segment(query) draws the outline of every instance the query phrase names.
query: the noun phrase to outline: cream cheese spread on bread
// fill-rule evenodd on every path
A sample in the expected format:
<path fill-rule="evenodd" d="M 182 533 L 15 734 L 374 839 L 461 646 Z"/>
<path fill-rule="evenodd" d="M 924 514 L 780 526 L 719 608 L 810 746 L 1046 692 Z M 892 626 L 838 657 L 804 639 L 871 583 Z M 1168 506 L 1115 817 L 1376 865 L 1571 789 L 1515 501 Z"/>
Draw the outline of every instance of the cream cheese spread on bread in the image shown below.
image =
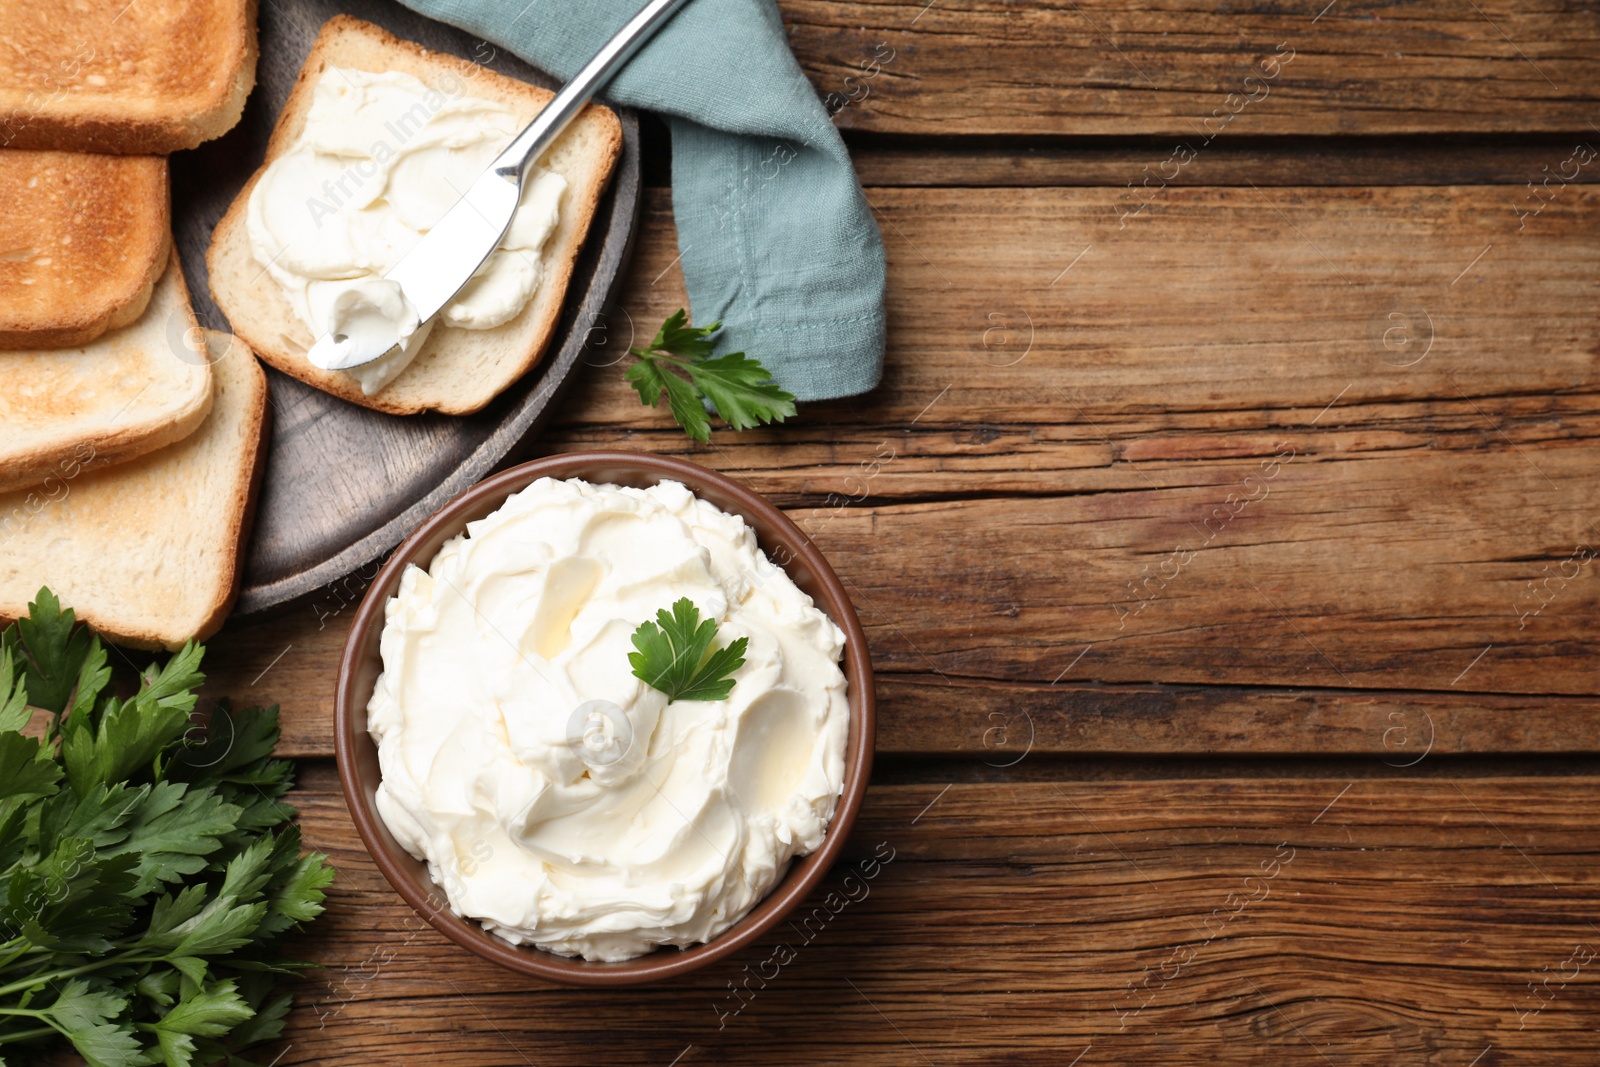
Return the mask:
<path fill-rule="evenodd" d="M 264 170 L 249 196 L 246 224 L 252 256 L 280 287 L 295 312 L 317 338 L 328 332 L 383 328 L 402 338 L 398 347 L 376 361 L 349 370 L 369 397 L 393 380 L 417 354 L 434 323 L 420 323 L 395 284 L 381 277 L 442 217 L 512 139 L 523 125 L 508 107 L 469 95 L 467 81 L 450 72 L 431 87 L 410 74 L 329 67 L 318 77 L 302 131 L 293 144 Z M 525 181 L 521 203 L 502 242 L 439 318 L 448 326 L 484 331 L 511 321 L 525 307 L 542 279 L 541 249 L 557 224 L 566 181 L 558 174 L 536 167 Z"/>
<path fill-rule="evenodd" d="M 793 859 L 820 847 L 842 791 L 849 717 L 841 631 L 761 549 L 750 526 L 671 480 L 642 489 L 543 477 L 443 546 L 425 569 L 409 565 L 387 606 L 380 648 L 384 666 L 367 709 L 383 775 L 375 806 L 396 840 L 428 866 L 455 911 L 508 941 L 591 960 L 622 961 L 664 946 L 706 942 L 737 923 L 778 883 Z M 631 674 L 628 657 L 635 628 L 681 598 L 691 599 L 703 618 L 716 619 L 718 641 L 749 640 L 726 699 L 673 699 Z"/>

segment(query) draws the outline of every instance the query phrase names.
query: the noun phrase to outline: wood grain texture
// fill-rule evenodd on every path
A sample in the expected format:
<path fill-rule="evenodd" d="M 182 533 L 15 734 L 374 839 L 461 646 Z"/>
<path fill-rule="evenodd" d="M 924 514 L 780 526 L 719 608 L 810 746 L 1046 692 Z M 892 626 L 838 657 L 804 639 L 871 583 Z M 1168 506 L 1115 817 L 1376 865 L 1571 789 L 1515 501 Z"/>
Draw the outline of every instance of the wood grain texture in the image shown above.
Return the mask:
<path fill-rule="evenodd" d="M 883 756 L 969 756 L 997 769 L 1014 765 L 1028 755 L 1307 755 L 1370 756 L 1394 768 L 1413 765 L 1429 755 L 1557 754 L 1600 752 L 1600 700 L 1594 697 L 1399 690 L 1195 684 L 1024 681 L 879 670 L 877 751 Z M 238 707 L 272 702 L 280 705 L 283 755 L 331 756 L 334 679 L 345 634 L 353 617 L 358 579 L 352 578 L 344 609 L 329 590 L 316 604 L 264 621 L 237 622 L 208 642 L 208 695 L 230 697 Z M 905 659 L 894 646 L 902 637 L 879 625 L 873 648 L 878 659 Z"/>
<path fill-rule="evenodd" d="M 329 757 L 337 655 L 371 566 L 269 616 L 233 622 L 210 643 L 208 694 L 283 705 L 283 753 L 306 757 L 297 802 L 310 846 L 329 851 L 340 873 L 327 914 L 300 946 L 324 967 L 306 977 L 275 1063 L 499 1065 L 1251 1065 L 1481 1067 L 1593 1063 L 1600 1007 L 1600 704 L 1595 669 L 1600 533 L 1600 160 L 1600 12 L 1590 0 L 1283 4 L 787 0 L 779 6 L 799 60 L 845 131 L 888 249 L 890 331 L 884 385 L 864 398 L 804 406 L 792 424 L 691 443 L 625 385 L 619 354 L 686 302 L 667 190 L 646 190 L 633 269 L 589 345 L 561 414 L 529 451 L 616 447 L 685 455 L 766 492 L 817 540 L 856 598 L 879 677 L 879 775 L 840 864 L 802 913 L 751 951 L 663 988 L 576 993 L 498 971 L 445 941 L 404 905 L 358 844 Z M 279 0 L 262 17 L 289 20 L 309 9 Z"/>
<path fill-rule="evenodd" d="M 663 988 L 598 992 L 551 988 L 496 969 L 446 942 L 403 904 L 360 849 L 326 771 L 313 768 L 298 801 L 310 844 L 329 851 L 340 872 L 328 915 L 303 950 L 328 966 L 301 983 L 280 1064 L 556 1064 L 581 1062 L 702 1063 L 1066 1064 L 1187 1063 L 1403 1063 L 1463 1066 L 1492 1045 L 1480 1064 L 1575 1062 L 1590 1048 L 1600 989 L 1596 982 L 1600 783 L 1592 779 L 1170 780 L 875 786 L 840 865 L 796 920 L 747 953 Z"/>
<path fill-rule="evenodd" d="M 1474 185 L 1539 186 L 1546 177 L 1557 173 L 1580 145 L 1600 145 L 1594 131 L 1574 134 L 1485 138 L 1480 136 L 1241 137 L 1215 141 L 1177 169 L 1161 166 L 1172 157 L 1174 142 L 1152 138 L 944 137 L 891 137 L 858 133 L 847 137 L 856 173 L 867 187 L 917 186 L 998 187 L 1100 186 L 1122 189 L 1143 183 L 1147 173 L 1175 185 L 1286 186 L 1437 186 Z M 1600 167 L 1575 165 L 1566 168 L 1573 185 L 1600 182 Z"/>
<path fill-rule="evenodd" d="M 1018 424 L 1103 445 L 1106 429 L 1235 430 L 1305 426 L 1338 396 L 1337 425 L 1432 426 L 1438 416 L 1517 415 L 1590 411 L 1600 333 L 1591 309 L 1600 305 L 1600 191 L 1588 185 L 1552 186 L 1538 202 L 1526 187 L 1186 188 L 1154 185 L 1137 197 L 1125 188 L 868 189 L 888 250 L 890 332 L 883 388 L 863 399 L 807 405 L 795 426 L 717 437 L 723 451 L 771 441 L 790 446 L 795 433 L 832 433 L 836 424 L 931 433 L 959 423 L 985 433 Z M 561 424 L 631 431 L 663 427 L 661 413 L 641 407 L 621 377 L 620 351 L 685 301 L 673 261 L 677 251 L 662 193 L 650 193 L 636 265 Z M 786 454 L 785 467 L 802 476 L 810 465 Z M 1013 492 L 1014 481 L 988 489 Z"/>
<path fill-rule="evenodd" d="M 665 198 L 652 193 L 626 297 L 595 344 L 551 449 L 616 446 L 682 454 L 740 478 L 784 504 L 850 582 L 884 682 L 885 751 L 992 754 L 996 728 L 1025 708 L 1045 751 L 1389 752 L 1383 740 L 1391 724 L 1432 722 L 1446 750 L 1462 752 L 1592 750 L 1593 626 L 1600 604 L 1587 547 L 1597 544 L 1595 357 L 1600 350 L 1600 192 L 1569 188 L 1518 229 L 1506 189 L 1277 189 L 1267 206 L 1249 189 L 1179 189 L 1119 230 L 1116 192 L 1092 189 L 996 190 L 977 202 L 959 190 L 869 190 L 888 221 L 893 329 L 885 387 L 864 400 L 806 406 L 794 425 L 689 443 L 629 391 L 611 354 L 683 302 Z M 365 583 L 359 571 L 274 620 L 222 634 L 216 691 L 284 699 L 287 742 L 296 753 L 326 754 L 337 647 Z M 1101 253 L 1055 279 L 1079 239 Z M 1071 233 L 1057 254 L 1043 247 L 1053 232 Z"/>
<path fill-rule="evenodd" d="M 840 109 L 837 121 L 845 128 L 880 133 L 1206 136 L 1205 122 L 1232 135 L 1470 132 L 1588 131 L 1600 96 L 1600 12 L 1584 2 L 1537 5 L 1524 0 L 1456 0 L 1358 5 L 1343 0 L 1236 5 L 1187 0 L 1157 5 L 1131 5 L 1113 0 L 1061 0 L 1020 6 L 985 0 L 870 2 L 789 0 L 781 6 L 792 44 L 818 92 Z"/>

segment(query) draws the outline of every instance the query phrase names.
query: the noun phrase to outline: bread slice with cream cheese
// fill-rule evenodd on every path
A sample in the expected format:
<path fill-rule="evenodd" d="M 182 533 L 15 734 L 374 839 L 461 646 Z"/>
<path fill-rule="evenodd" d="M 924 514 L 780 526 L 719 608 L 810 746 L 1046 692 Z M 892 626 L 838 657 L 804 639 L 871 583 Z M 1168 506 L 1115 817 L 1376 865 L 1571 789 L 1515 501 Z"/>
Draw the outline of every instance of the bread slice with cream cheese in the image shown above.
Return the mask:
<path fill-rule="evenodd" d="M 206 330 L 205 346 L 215 381 L 215 400 L 201 427 L 181 441 L 127 462 L 99 469 L 91 465 L 33 488 L 0 495 L 0 617 L 11 621 L 24 613 L 41 586 L 48 586 L 83 619 L 112 640 L 137 647 L 175 649 L 191 638 L 206 638 L 222 624 L 235 599 L 242 569 L 240 558 L 263 465 L 268 395 L 266 374 L 246 346 L 227 335 Z"/>
<path fill-rule="evenodd" d="M 460 78 L 468 94 L 508 106 L 522 124 L 531 120 L 553 96 L 549 91 L 491 72 L 467 60 L 426 50 L 355 18 L 337 16 L 324 24 L 271 136 L 263 165 L 245 186 L 215 230 L 208 255 L 212 294 L 233 328 L 271 367 L 358 405 L 404 415 L 429 410 L 461 415 L 479 410 L 537 364 L 552 337 L 575 262 L 621 148 L 621 125 L 613 111 L 593 104 L 574 121 L 541 162 L 567 180 L 556 227 L 542 247 L 540 281 L 528 303 L 513 319 L 491 329 L 469 330 L 437 322 L 411 363 L 391 382 L 369 397 L 349 372 L 324 370 L 311 364 L 305 354 L 316 339 L 292 308 L 275 279 L 252 254 L 245 221 L 250 196 L 267 165 L 292 147 L 303 130 L 317 80 L 329 68 L 404 72 L 432 87 Z"/>

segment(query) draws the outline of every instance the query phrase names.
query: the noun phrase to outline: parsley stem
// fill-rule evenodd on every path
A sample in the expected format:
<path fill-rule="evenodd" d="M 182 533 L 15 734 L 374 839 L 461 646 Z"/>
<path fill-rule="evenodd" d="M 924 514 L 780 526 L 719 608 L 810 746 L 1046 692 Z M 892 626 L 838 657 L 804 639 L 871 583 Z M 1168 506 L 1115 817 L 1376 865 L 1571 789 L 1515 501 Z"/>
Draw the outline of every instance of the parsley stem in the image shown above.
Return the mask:
<path fill-rule="evenodd" d="M 16 1031 L 9 1033 L 0 1034 L 0 1045 L 34 1040 L 55 1035 L 57 1032 L 53 1027 L 46 1025 L 27 1030 Z"/>
<path fill-rule="evenodd" d="M 41 984 L 58 982 L 114 965 L 132 963 L 153 962 L 160 959 L 160 955 L 142 957 L 132 949 L 120 954 L 111 955 L 90 963 L 49 973 L 34 975 L 0 988 L 0 998 L 10 996 Z"/>
<path fill-rule="evenodd" d="M 647 352 L 635 349 L 632 353 L 644 359 L 652 361 L 669 361 L 687 369 L 692 365 L 692 361 L 660 351 Z"/>

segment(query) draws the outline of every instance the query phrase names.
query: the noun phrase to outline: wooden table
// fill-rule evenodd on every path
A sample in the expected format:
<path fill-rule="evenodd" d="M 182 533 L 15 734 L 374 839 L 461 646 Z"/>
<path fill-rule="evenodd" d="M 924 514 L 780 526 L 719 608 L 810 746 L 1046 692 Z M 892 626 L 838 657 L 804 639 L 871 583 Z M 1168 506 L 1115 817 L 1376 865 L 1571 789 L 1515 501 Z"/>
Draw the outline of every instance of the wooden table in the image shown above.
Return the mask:
<path fill-rule="evenodd" d="M 608 354 L 685 302 L 667 188 L 650 190 L 630 282 L 564 420 L 536 451 L 615 446 L 688 455 L 775 497 L 813 535 L 849 585 L 871 640 L 882 706 L 877 774 L 844 862 L 893 857 L 839 912 L 669 987 L 605 993 L 545 987 L 484 965 L 421 924 L 381 878 L 353 835 L 330 760 L 332 674 L 360 578 L 269 621 L 234 624 L 213 643 L 214 692 L 284 704 L 284 750 L 304 758 L 299 802 L 308 841 L 332 854 L 340 880 L 306 950 L 326 967 L 305 980 L 278 1064 L 611 1064 L 1511 1064 L 1594 1063 L 1600 1054 L 1600 700 L 1596 671 L 1600 526 L 1600 16 L 1593 4 L 1489 0 L 1132 5 L 1113 0 L 839 3 L 789 0 L 782 7 L 799 60 L 839 112 L 889 249 L 890 348 L 883 387 L 867 398 L 805 406 L 791 425 L 694 446 L 634 398 Z M 795 956 L 772 976 L 780 942 Z"/>

